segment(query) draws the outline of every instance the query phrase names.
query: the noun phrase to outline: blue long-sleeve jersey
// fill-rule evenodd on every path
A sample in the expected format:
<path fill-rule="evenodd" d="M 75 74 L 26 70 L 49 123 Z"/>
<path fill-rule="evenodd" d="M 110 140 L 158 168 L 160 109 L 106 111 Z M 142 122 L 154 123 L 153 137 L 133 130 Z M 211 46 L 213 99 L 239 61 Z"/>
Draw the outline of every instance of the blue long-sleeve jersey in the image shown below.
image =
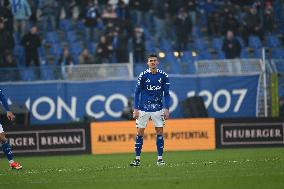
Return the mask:
<path fill-rule="evenodd" d="M 169 88 L 170 84 L 168 76 L 165 72 L 159 69 L 158 68 L 156 74 L 152 74 L 150 68 L 148 68 L 148 69 L 140 73 L 136 86 L 135 90 L 134 99 L 134 108 L 137 109 L 148 112 L 153 112 L 158 111 L 164 108 L 169 109 L 170 97 L 169 92 Z M 164 106 L 163 103 L 163 96 L 164 98 Z"/>
<path fill-rule="evenodd" d="M 10 111 L 7 100 L 3 93 L 1 89 L 0 90 L 0 101 L 1 101 L 3 106 L 6 111 Z"/>

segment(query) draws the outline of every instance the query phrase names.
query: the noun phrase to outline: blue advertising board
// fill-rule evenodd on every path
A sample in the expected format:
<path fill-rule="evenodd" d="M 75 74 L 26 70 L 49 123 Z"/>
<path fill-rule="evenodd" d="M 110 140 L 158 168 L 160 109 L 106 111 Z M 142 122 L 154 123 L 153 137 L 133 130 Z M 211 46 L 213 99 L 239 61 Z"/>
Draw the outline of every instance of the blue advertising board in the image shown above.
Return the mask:
<path fill-rule="evenodd" d="M 133 96 L 136 83 L 136 80 L 121 80 L 119 81 L 105 81 L 83 82 L 61 82 L 39 83 L 18 83 L 8 84 L 2 83 L 0 86 L 11 104 L 25 104 L 30 111 L 32 124 L 66 123 L 79 120 L 86 116 L 92 117 L 99 121 L 108 121 L 121 120 L 121 114 L 124 107 L 127 106 L 128 98 Z M 208 111 L 210 117 L 222 118 L 229 117 L 256 117 L 257 91 L 259 83 L 259 75 L 252 76 L 235 76 L 201 77 L 170 77 L 171 86 L 170 87 L 171 103 L 170 110 L 172 118 L 179 118 L 183 117 L 183 112 L 181 102 L 187 98 L 196 95 L 202 96 Z"/>

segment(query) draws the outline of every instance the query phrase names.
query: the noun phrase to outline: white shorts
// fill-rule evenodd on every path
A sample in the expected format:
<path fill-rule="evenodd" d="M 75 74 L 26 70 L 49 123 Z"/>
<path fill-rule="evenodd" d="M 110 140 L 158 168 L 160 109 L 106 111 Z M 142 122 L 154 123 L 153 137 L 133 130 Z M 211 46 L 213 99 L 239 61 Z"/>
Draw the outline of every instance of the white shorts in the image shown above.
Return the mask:
<path fill-rule="evenodd" d="M 3 133 L 4 131 L 2 125 L 0 123 L 0 133 Z"/>
<path fill-rule="evenodd" d="M 139 116 L 137 120 L 136 118 L 136 127 L 139 128 L 146 128 L 147 124 L 150 119 L 153 121 L 155 127 L 164 127 L 165 125 L 165 121 L 163 113 L 163 110 L 158 111 L 154 112 L 147 112 L 139 110 Z"/>

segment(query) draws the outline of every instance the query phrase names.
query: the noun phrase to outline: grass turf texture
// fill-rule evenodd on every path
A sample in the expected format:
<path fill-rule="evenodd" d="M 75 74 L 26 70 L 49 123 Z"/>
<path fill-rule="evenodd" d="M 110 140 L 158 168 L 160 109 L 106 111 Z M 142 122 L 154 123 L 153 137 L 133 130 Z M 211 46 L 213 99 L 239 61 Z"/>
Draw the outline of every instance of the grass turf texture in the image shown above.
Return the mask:
<path fill-rule="evenodd" d="M 142 153 L 141 167 L 130 167 L 129 164 L 133 158 L 133 154 L 99 155 L 54 156 L 50 157 L 18 157 L 17 160 L 22 163 L 23 169 L 19 171 L 10 169 L 7 164 L 3 159 L 3 155 L 1 155 L 0 170 L 0 187 L 4 189 L 14 188 L 27 189 L 39 188 L 43 189 L 48 188 L 73 189 L 78 188 L 82 189 L 87 188 L 115 188 L 124 189 L 133 188 L 137 189 L 141 188 L 154 189 L 162 188 L 166 189 L 179 188 L 185 189 L 190 188 L 194 189 L 198 188 L 223 189 L 231 188 L 252 189 L 250 188 L 267 189 L 284 188 L 284 148 L 259 148 L 255 149 L 238 149 L 207 151 L 175 152 L 166 152 L 163 157 L 166 162 L 166 166 L 160 167 L 156 166 L 156 153 Z"/>

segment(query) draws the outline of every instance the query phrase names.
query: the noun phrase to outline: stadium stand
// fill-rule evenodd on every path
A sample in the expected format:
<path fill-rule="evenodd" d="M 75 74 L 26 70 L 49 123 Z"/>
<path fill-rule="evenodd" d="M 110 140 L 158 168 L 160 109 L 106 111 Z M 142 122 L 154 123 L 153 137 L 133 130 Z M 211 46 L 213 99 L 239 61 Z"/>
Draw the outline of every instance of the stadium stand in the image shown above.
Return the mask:
<path fill-rule="evenodd" d="M 16 30 L 13 34 L 15 42 L 13 54 L 16 59 L 23 80 L 28 81 L 39 79 L 56 79 L 51 71 L 47 65 L 57 65 L 64 46 L 67 46 L 73 57 L 75 66 L 78 62 L 78 58 L 83 49 L 87 48 L 94 57 L 94 63 L 98 63 L 96 56 L 98 40 L 99 36 L 105 35 L 107 37 L 108 45 L 112 46 L 112 53 L 109 59 L 112 63 L 117 62 L 117 56 L 121 56 L 121 47 L 128 53 L 133 52 L 132 40 L 134 35 L 133 31 L 135 27 L 141 27 L 141 35 L 143 35 L 142 48 L 145 53 L 162 52 L 166 55 L 161 60 L 163 69 L 171 74 L 195 74 L 194 62 L 198 60 L 225 59 L 225 55 L 222 49 L 223 42 L 225 37 L 222 31 L 224 21 L 228 12 L 232 12 L 239 25 L 237 29 L 236 36 L 241 45 L 241 53 L 239 58 L 261 58 L 262 47 L 270 48 L 271 54 L 271 58 L 279 59 L 283 59 L 284 55 L 283 42 L 284 28 L 283 1 L 277 0 L 273 1 L 269 0 L 264 0 L 261 5 L 256 1 L 251 0 L 246 2 L 230 1 L 215 1 L 211 4 L 204 0 L 199 1 L 193 1 L 196 9 L 194 13 L 198 16 L 194 18 L 190 12 L 186 15 L 191 17 L 192 25 L 192 31 L 190 35 L 186 49 L 174 54 L 177 49 L 177 43 L 175 34 L 176 28 L 175 21 L 181 8 L 187 10 L 187 5 L 180 3 L 181 7 L 177 7 L 170 9 L 165 9 L 164 15 L 168 15 L 157 25 L 155 21 L 157 15 L 149 11 L 141 18 L 136 9 L 130 6 L 122 6 L 125 1 L 118 1 L 118 3 L 112 5 L 113 12 L 111 16 L 106 14 L 106 5 L 99 3 L 95 5 L 99 12 L 97 23 L 93 29 L 95 37 L 91 42 L 88 38 L 90 28 L 86 27 L 84 16 L 86 13 L 87 5 L 82 2 L 78 1 L 73 2 L 75 8 L 70 10 L 72 14 L 69 16 L 61 12 L 61 16 L 56 28 L 48 27 L 48 29 L 44 28 L 43 19 L 39 16 L 37 18 L 37 22 L 30 21 L 29 25 L 37 25 L 39 29 L 39 33 L 42 39 L 42 47 L 38 49 L 40 58 L 46 65 L 40 66 L 41 78 L 34 77 L 29 68 L 25 68 L 25 53 L 21 44 L 21 37 Z M 271 10 L 273 15 L 271 31 L 267 31 L 266 26 L 261 23 L 261 31 L 264 35 L 264 40 L 252 32 L 248 38 L 248 44 L 245 44 L 243 37 L 245 26 L 246 17 L 251 16 L 249 12 L 251 8 L 256 8 L 258 18 L 264 23 L 265 13 L 266 10 Z M 156 35 L 160 25 L 165 25 L 165 37 L 161 38 L 157 44 Z M 169 1 L 156 0 L 149 5 L 150 9 L 154 9 L 156 5 L 162 6 Z M 134 61 L 134 75 L 136 76 L 143 69 L 141 64 Z M 219 21 L 214 19 L 217 14 Z M 32 8 L 37 5 L 31 3 Z M 119 31 L 116 38 L 115 31 Z M 37 14 L 40 15 L 40 9 Z M 6 8 L 10 9 L 11 5 Z M 260 11 L 262 7 L 264 11 Z M 151 19 L 143 19 L 147 17 Z"/>

